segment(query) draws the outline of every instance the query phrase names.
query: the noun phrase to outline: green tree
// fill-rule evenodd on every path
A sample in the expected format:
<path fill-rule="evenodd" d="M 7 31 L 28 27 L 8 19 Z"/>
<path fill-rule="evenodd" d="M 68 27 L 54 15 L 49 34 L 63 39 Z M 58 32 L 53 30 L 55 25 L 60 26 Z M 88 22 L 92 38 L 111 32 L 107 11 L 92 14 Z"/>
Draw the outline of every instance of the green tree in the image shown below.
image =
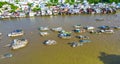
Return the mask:
<path fill-rule="evenodd" d="M 41 8 L 37 5 L 36 7 L 32 9 L 33 12 L 37 12 L 41 10 Z"/>

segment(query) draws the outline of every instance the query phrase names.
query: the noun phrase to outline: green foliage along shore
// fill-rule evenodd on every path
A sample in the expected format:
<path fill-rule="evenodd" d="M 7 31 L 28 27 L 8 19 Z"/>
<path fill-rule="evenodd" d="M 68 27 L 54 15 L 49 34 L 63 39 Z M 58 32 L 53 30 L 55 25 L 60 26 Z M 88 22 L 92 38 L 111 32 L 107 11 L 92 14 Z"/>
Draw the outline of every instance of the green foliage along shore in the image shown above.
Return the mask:
<path fill-rule="evenodd" d="M 2 6 L 7 4 L 10 5 L 11 9 L 12 9 L 11 12 L 15 12 L 15 10 L 19 7 L 17 6 L 16 6 L 13 4 L 6 2 L 0 2 L 0 8 L 2 8 Z"/>
<path fill-rule="evenodd" d="M 93 3 L 97 3 L 101 2 L 106 3 L 110 3 L 115 2 L 116 3 L 120 3 L 120 0 L 87 0 L 88 2 Z M 75 0 L 65 0 L 66 3 L 75 3 Z M 50 0 L 51 3 L 58 3 L 58 0 Z M 82 2 L 85 0 L 80 0 Z"/>

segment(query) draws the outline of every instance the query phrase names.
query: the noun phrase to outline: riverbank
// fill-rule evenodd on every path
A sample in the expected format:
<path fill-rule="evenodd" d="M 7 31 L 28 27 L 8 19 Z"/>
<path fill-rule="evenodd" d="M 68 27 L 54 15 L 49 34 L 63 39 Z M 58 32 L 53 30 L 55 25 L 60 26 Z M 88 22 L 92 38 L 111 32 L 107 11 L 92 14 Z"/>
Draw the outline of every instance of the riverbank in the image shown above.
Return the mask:
<path fill-rule="evenodd" d="M 116 2 L 110 3 L 101 3 L 93 4 L 95 3 L 90 4 L 88 1 L 84 1 L 81 3 L 76 3 L 72 4 L 68 3 L 61 3 L 54 5 L 50 5 L 50 3 L 46 3 L 42 2 L 38 3 L 39 2 L 29 3 L 17 3 L 19 4 L 15 3 L 12 3 L 12 4 L 5 2 L 5 4 L 3 5 L 1 5 L 0 12 L 1 10 L 0 15 L 0 19 L 11 18 L 16 18 L 27 17 L 42 16 L 47 16 L 62 15 L 73 15 L 88 14 L 92 15 L 99 14 L 115 14 L 120 8 L 120 7 L 119 3 L 114 3 Z"/>

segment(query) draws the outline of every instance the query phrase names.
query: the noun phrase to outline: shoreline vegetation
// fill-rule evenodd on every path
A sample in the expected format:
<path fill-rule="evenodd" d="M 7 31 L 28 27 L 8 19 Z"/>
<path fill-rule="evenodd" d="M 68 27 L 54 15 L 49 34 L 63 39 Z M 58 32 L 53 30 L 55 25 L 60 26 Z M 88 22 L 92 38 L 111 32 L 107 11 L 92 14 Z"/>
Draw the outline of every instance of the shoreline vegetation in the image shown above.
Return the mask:
<path fill-rule="evenodd" d="M 0 19 L 11 18 L 27 17 L 40 16 L 47 16 L 62 15 L 72 15 L 87 14 L 113 14 L 117 13 L 117 12 L 120 8 L 120 4 L 118 0 L 103 0 L 105 1 L 101 0 L 90 0 L 86 1 L 88 0 L 77 1 L 75 3 L 75 0 L 70 0 L 72 1 L 66 0 L 64 3 L 60 2 L 59 4 L 58 0 L 51 0 L 47 2 L 42 1 L 44 2 L 31 2 L 33 3 L 27 2 L 22 2 L 22 3 L 18 1 L 14 2 L 15 3 L 5 2 L 0 2 Z"/>

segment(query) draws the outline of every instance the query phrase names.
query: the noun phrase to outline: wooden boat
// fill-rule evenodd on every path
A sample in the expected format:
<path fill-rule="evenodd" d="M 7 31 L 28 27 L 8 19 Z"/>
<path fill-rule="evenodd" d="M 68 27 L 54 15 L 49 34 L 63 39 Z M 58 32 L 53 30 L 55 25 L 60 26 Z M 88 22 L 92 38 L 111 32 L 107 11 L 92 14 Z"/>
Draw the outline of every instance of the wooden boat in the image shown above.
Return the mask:
<path fill-rule="evenodd" d="M 13 50 L 14 50 L 25 47 L 28 43 L 29 42 L 25 39 L 14 39 L 13 42 L 12 41 L 10 48 L 11 46 Z"/>

